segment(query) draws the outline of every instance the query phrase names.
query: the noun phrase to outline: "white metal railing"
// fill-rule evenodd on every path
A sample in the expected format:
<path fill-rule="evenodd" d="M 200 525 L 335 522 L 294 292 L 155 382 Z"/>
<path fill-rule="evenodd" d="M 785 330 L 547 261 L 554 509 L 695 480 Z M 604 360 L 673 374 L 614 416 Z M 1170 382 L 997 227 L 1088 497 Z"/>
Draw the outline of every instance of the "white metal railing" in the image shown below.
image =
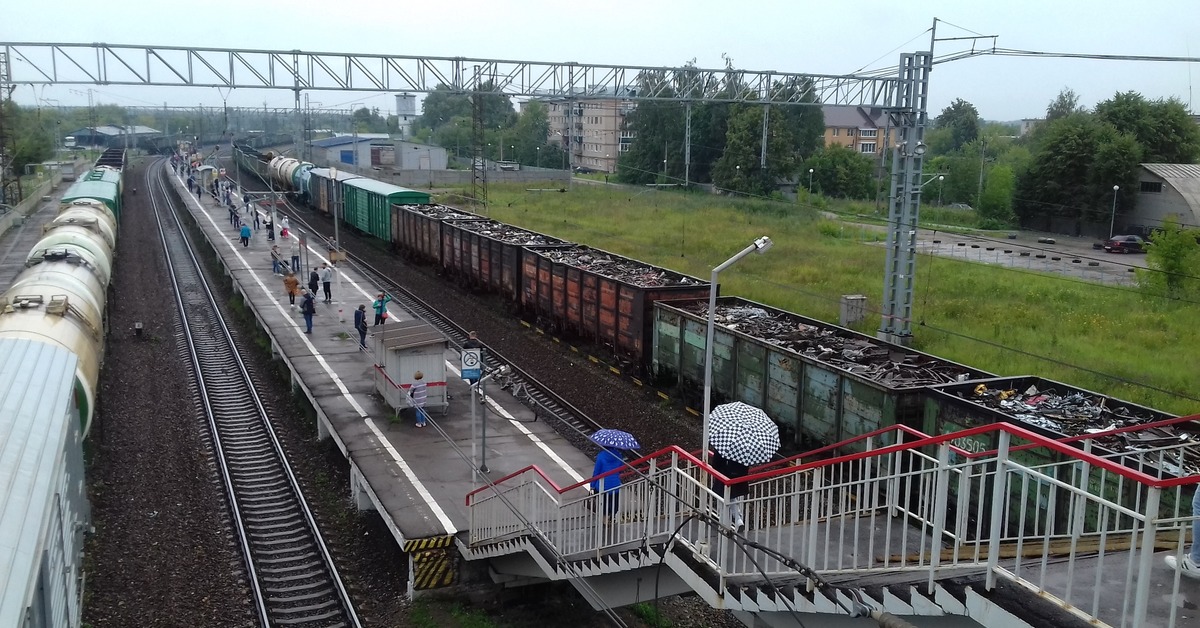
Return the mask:
<path fill-rule="evenodd" d="M 472 549 L 531 535 L 539 537 L 559 561 L 595 557 L 615 551 L 670 542 L 691 548 L 720 577 L 720 586 L 799 576 L 789 556 L 827 578 L 851 578 L 872 572 L 920 574 L 930 593 L 938 579 L 957 574 L 979 574 L 989 590 L 1003 577 L 1099 626 L 1176 626 L 1180 620 L 1168 599 L 1176 599 L 1181 585 L 1155 557 L 1156 551 L 1171 550 L 1180 556 L 1187 548 L 1183 531 L 1192 524 L 1190 490 L 1156 481 L 1176 477 L 1184 467 L 1184 443 L 1122 453 L 1072 449 L 1011 426 L 991 426 L 970 431 L 997 431 L 998 449 L 984 454 L 969 454 L 952 446 L 948 435 L 905 445 L 881 445 L 868 438 L 863 453 L 750 475 L 749 493 L 740 503 L 746 526 L 740 535 L 721 533 L 732 525 L 730 489 L 689 453 L 672 447 L 634 463 L 639 473 L 624 473 L 618 514 L 607 521 L 604 498 L 579 485 L 560 489 L 533 467 L 470 495 Z M 1013 448 L 1013 437 L 1031 444 Z"/>

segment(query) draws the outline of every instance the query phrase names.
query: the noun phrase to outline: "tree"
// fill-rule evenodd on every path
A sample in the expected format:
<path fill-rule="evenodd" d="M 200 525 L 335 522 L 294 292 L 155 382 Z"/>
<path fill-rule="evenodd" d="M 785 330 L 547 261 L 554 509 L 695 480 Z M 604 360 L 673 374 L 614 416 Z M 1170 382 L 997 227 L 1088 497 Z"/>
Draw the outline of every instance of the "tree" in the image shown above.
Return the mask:
<path fill-rule="evenodd" d="M 618 162 L 618 179 L 624 183 L 641 184 L 653 183 L 663 176 L 671 176 L 675 173 L 682 174 L 682 149 L 684 126 L 683 106 L 679 102 L 664 101 L 644 101 L 626 117 L 626 126 L 635 133 L 635 139 L 628 151 L 621 155 Z M 638 78 L 638 92 L 658 91 L 668 98 L 674 95 L 674 87 L 668 84 L 668 77 L 664 71 L 643 71 Z M 669 171 L 664 161 L 674 156 L 673 168 Z"/>
<path fill-rule="evenodd" d="M 422 105 L 422 113 L 416 121 L 418 126 L 435 130 L 448 123 L 455 117 L 472 118 L 472 94 L 468 92 L 456 92 L 440 83 L 425 98 Z M 480 86 L 482 103 L 483 123 L 485 128 L 492 129 L 508 128 L 515 124 L 517 117 L 509 97 L 501 94 L 488 93 L 493 87 L 493 82 L 489 80 Z"/>
<path fill-rule="evenodd" d="M 1085 108 L 1080 107 L 1079 102 L 1079 96 L 1073 90 L 1064 87 L 1056 97 L 1051 101 L 1047 107 L 1045 121 L 1049 122 L 1075 114 L 1087 112 Z"/>
<path fill-rule="evenodd" d="M 1111 124 L 1120 131 L 1132 135 L 1143 148 L 1145 161 L 1155 163 L 1193 163 L 1200 155 L 1200 129 L 1191 118 L 1186 106 L 1176 99 L 1148 101 L 1137 92 L 1131 91 L 1117 94 L 1096 106 L 1096 115 L 1102 120 Z"/>
<path fill-rule="evenodd" d="M 1007 166 L 996 166 L 988 173 L 986 183 L 981 197 L 976 208 L 983 222 L 983 228 L 1002 228 L 1010 226 L 1015 222 L 1016 216 L 1013 211 L 1013 196 L 1015 188 L 1015 177 L 1011 168 Z"/>
<path fill-rule="evenodd" d="M 811 79 L 792 80 L 788 83 L 776 82 L 773 92 L 776 98 L 787 98 L 795 102 L 812 103 L 812 105 L 793 105 L 779 108 L 783 110 L 783 124 L 787 127 L 793 142 L 793 149 L 801 159 L 806 158 L 812 155 L 823 146 L 825 126 L 823 112 L 819 104 Z M 773 109 L 770 124 L 779 123 Z"/>
<path fill-rule="evenodd" d="M 980 123 L 978 111 L 973 105 L 962 99 L 955 99 L 950 106 L 946 107 L 936 119 L 934 128 L 945 128 L 951 130 L 951 150 L 957 150 L 979 137 Z"/>
<path fill-rule="evenodd" d="M 826 196 L 855 199 L 870 199 L 873 194 L 872 176 L 874 165 L 873 158 L 838 143 L 819 150 L 803 162 L 800 168 L 802 184 L 808 184 L 807 172 L 810 167 L 813 171 L 813 188 Z"/>
<path fill-rule="evenodd" d="M 1137 270 L 1138 284 L 1152 294 L 1163 295 L 1173 298 L 1181 298 L 1194 295 L 1200 292 L 1200 281 L 1195 276 L 1195 269 L 1200 268 L 1200 246 L 1196 243 L 1200 235 L 1200 230 L 1182 228 L 1173 216 L 1164 221 L 1162 228 L 1154 231 L 1150 238 L 1147 251 L 1147 262 L 1149 270 Z"/>
<path fill-rule="evenodd" d="M 768 126 L 766 167 L 762 165 L 761 155 L 762 143 L 762 120 L 766 106 L 749 104 L 734 105 L 729 119 L 725 150 L 713 168 L 713 183 L 721 188 L 751 194 L 768 195 L 776 191 L 778 182 L 795 174 L 797 162 L 790 132 L 785 125 Z M 783 116 L 778 107 L 771 107 L 771 117 Z"/>
<path fill-rule="evenodd" d="M 371 108 L 363 107 L 352 112 L 351 119 L 351 123 L 355 131 L 362 133 L 383 133 L 388 131 L 387 120 L 381 116 L 378 108 Z"/>

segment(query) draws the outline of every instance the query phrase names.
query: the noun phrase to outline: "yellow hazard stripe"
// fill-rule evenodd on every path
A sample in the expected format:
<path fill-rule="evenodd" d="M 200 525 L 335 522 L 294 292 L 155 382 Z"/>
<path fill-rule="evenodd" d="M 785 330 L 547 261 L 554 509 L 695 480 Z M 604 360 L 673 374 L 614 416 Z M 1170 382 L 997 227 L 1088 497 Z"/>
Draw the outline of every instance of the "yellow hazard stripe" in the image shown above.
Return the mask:
<path fill-rule="evenodd" d="M 449 586 L 453 581 L 454 570 L 453 572 L 450 552 L 444 549 L 425 550 L 413 555 L 414 567 L 414 588 L 418 590 L 425 590 Z"/>
<path fill-rule="evenodd" d="M 405 541 L 402 547 L 404 552 L 409 553 L 425 550 L 446 548 L 452 544 L 454 536 L 439 536 L 437 537 L 431 537 L 420 539 L 414 539 Z"/>

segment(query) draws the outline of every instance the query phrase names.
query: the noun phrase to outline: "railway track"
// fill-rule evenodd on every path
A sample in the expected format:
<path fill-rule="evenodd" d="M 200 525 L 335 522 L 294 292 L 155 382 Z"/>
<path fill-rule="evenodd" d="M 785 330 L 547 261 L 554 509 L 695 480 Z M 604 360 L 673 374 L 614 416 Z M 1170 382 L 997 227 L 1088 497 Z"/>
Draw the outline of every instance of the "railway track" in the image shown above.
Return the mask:
<path fill-rule="evenodd" d="M 509 366 L 510 373 L 499 381 L 501 387 L 509 390 L 515 397 L 534 411 L 536 416 L 557 419 L 568 431 L 584 437 L 602 427 L 600 423 L 540 382 L 527 371 L 490 348 L 485 354 L 485 364 L 489 370 Z M 468 339 L 468 332 L 447 315 L 434 308 L 408 289 L 391 280 L 387 275 L 361 256 L 343 250 L 349 264 L 357 271 L 393 296 L 393 301 L 412 315 L 432 325 L 444 334 L 457 349 Z M 284 201 L 294 227 L 299 226 L 326 239 L 333 236 L 332 230 L 309 221 L 303 216 L 312 215 L 312 211 Z M 228 167 L 238 168 L 231 160 Z"/>
<path fill-rule="evenodd" d="M 177 307 L 183 322 L 180 340 L 189 352 L 195 377 L 194 385 L 210 427 L 219 471 L 228 496 L 235 536 L 243 552 L 256 615 L 261 626 L 354 627 L 362 626 L 273 428 L 202 273 L 200 263 L 175 212 L 171 194 L 165 182 L 166 170 L 164 159 L 148 167 L 145 185 L 158 219 L 160 238 L 167 257 Z"/>

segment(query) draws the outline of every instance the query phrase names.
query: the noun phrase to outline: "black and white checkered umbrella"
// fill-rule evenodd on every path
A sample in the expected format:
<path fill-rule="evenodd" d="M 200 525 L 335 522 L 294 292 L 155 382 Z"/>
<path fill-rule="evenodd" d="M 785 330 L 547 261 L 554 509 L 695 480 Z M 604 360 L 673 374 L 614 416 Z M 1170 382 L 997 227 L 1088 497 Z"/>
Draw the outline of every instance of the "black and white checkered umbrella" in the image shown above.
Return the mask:
<path fill-rule="evenodd" d="M 767 463 L 780 447 L 778 428 L 774 421 L 762 410 L 741 402 L 732 402 L 715 407 L 710 411 L 709 428 L 710 433 L 709 440 L 711 448 L 724 457 L 748 466 Z"/>

